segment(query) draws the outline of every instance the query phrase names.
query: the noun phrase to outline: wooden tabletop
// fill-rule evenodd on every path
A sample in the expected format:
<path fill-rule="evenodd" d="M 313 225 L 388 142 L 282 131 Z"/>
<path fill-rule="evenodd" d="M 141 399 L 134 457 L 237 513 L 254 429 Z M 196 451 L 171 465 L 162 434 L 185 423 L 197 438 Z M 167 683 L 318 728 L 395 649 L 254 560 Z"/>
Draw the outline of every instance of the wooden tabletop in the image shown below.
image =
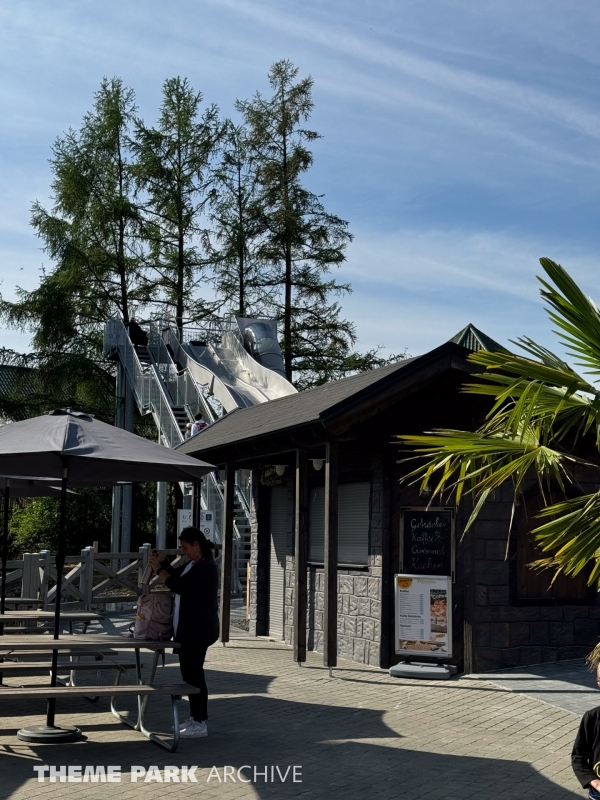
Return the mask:
<path fill-rule="evenodd" d="M 19 610 L 15 611 L 8 611 L 0 615 L 0 622 L 4 622 L 18 620 L 43 621 L 54 620 L 55 615 L 54 611 Z M 96 612 L 76 611 L 60 611 L 60 617 L 61 621 L 66 622 L 74 621 L 84 622 L 88 622 L 105 619 L 105 615 Z"/>
<path fill-rule="evenodd" d="M 5 605 L 38 605 L 36 606 L 44 605 L 45 601 L 41 599 L 37 598 L 15 597 L 5 597 Z"/>
<path fill-rule="evenodd" d="M 146 640 L 116 635 L 94 634 L 63 634 L 57 641 L 49 635 L 29 634 L 6 635 L 0 636 L 0 652 L 16 652 L 22 650 L 42 650 L 49 651 L 75 648 L 80 651 L 88 651 L 92 652 L 106 648 L 112 648 L 117 650 L 130 649 L 162 650 L 181 647 L 178 643 L 171 641 Z"/>

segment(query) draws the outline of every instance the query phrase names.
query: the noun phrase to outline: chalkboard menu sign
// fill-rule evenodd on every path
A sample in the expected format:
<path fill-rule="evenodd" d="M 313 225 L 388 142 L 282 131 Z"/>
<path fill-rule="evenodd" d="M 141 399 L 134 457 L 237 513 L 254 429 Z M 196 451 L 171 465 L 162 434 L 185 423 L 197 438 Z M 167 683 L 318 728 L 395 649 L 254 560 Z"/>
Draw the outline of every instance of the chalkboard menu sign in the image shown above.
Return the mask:
<path fill-rule="evenodd" d="M 400 538 L 400 572 L 416 575 L 454 576 L 454 510 L 445 508 L 407 508 L 402 510 Z"/>

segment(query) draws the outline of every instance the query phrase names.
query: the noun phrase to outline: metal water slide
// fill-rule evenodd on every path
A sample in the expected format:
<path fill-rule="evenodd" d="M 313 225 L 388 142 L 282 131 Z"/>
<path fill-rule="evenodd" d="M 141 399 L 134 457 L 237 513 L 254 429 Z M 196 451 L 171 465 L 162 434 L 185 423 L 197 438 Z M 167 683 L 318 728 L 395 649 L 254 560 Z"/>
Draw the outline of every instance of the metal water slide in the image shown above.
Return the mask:
<path fill-rule="evenodd" d="M 159 432 L 159 442 L 168 447 L 175 447 L 185 439 L 185 425 L 200 411 L 209 424 L 237 408 L 246 407 L 297 392 L 283 375 L 283 365 L 273 322 L 265 320 L 240 319 L 233 324 L 185 330 L 182 342 L 173 323 L 165 320 L 154 320 L 143 325 L 148 337 L 147 346 L 133 344 L 122 321 L 114 318 L 105 327 L 104 354 L 118 360 L 127 378 L 127 383 L 141 414 L 151 414 Z M 250 547 L 250 501 L 251 489 L 245 470 L 236 473 L 234 537 L 235 583 L 241 589 Z M 211 473 L 202 481 L 201 506 L 215 510 L 217 542 L 221 540 L 223 495 L 219 474 Z M 191 487 L 182 486 L 185 501 L 191 498 Z"/>
<path fill-rule="evenodd" d="M 212 397 L 220 403 L 224 413 L 276 399 L 296 392 L 296 388 L 283 376 L 283 363 L 280 351 L 278 355 L 280 371 L 276 371 L 261 364 L 244 348 L 241 330 L 227 329 L 221 331 L 219 344 L 210 342 L 211 330 L 184 330 L 184 341 L 180 342 L 176 331 L 170 326 L 162 330 L 163 340 L 170 350 L 177 365 L 186 371 L 208 397 Z M 267 321 L 255 320 L 263 326 Z"/>

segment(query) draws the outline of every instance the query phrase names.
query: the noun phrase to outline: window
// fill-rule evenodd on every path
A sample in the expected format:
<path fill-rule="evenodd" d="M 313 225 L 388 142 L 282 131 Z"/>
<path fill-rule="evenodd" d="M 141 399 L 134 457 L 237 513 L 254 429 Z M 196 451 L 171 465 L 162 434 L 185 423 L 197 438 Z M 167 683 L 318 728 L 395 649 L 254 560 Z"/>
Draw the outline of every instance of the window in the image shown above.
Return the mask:
<path fill-rule="evenodd" d="M 338 486 L 338 564 L 368 565 L 368 541 L 370 517 L 370 482 L 342 484 Z M 324 563 L 324 487 L 311 488 L 309 495 L 309 562 Z"/>

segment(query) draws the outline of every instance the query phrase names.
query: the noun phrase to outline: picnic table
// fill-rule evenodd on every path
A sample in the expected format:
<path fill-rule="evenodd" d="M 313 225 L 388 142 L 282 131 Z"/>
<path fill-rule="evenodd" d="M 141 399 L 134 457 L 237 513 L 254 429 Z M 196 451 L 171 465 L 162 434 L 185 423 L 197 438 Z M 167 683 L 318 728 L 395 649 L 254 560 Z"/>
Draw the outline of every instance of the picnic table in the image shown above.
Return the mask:
<path fill-rule="evenodd" d="M 110 696 L 111 713 L 122 723 L 141 732 L 148 738 L 172 752 L 176 749 L 179 739 L 177 701 L 185 694 L 195 693 L 200 690 L 185 684 L 158 686 L 153 685 L 160 655 L 167 649 L 180 647 L 177 642 L 135 639 L 127 636 L 100 634 L 64 634 L 57 640 L 48 635 L 6 634 L 0 637 L 0 658 L 15 657 L 28 651 L 70 653 L 75 649 L 80 654 L 100 655 L 108 648 L 114 650 L 133 650 L 135 654 L 135 663 L 137 687 L 118 686 L 122 671 L 117 672 L 114 686 L 58 687 L 42 687 L 24 690 L 0 688 L 0 697 L 15 697 L 15 693 L 43 698 L 81 696 L 82 692 L 96 696 Z M 152 694 L 171 695 L 174 726 L 174 740 L 171 746 L 145 727 L 145 714 L 148 698 Z M 124 717 L 115 707 L 116 697 L 127 694 L 138 696 L 138 714 L 135 723 Z M 144 684 L 141 668 L 140 650 L 152 651 L 153 656 L 148 683 Z"/>
<path fill-rule="evenodd" d="M 53 622 L 55 617 L 54 611 L 48 610 L 13 610 L 0 615 L 0 626 L 8 622 L 13 622 L 17 621 L 26 622 Z M 71 635 L 73 632 L 73 622 L 81 622 L 83 625 L 83 633 L 85 633 L 89 624 L 93 621 L 99 621 L 105 619 L 105 615 L 96 612 L 86 611 L 79 611 L 60 610 L 60 621 L 69 623 L 69 628 Z"/>

